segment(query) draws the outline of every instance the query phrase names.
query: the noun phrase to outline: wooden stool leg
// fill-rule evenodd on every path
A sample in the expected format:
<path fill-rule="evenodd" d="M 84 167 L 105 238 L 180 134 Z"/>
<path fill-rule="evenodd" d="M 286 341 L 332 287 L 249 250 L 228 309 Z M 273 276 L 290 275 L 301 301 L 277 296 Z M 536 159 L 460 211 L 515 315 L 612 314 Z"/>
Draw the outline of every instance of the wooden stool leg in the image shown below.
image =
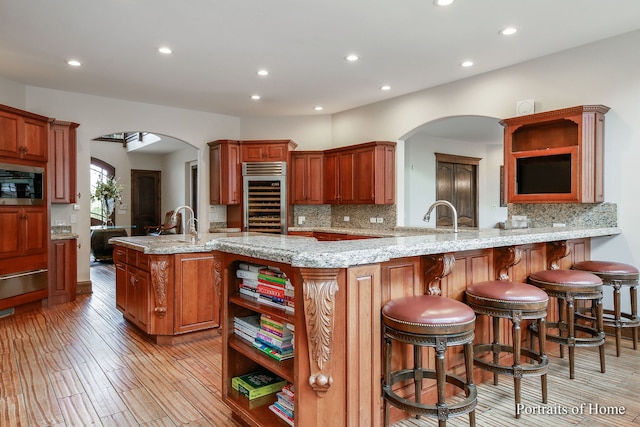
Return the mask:
<path fill-rule="evenodd" d="M 632 320 L 635 321 L 638 319 L 638 314 L 637 291 L 637 286 L 630 286 L 630 290 L 631 312 Z M 638 336 L 638 331 L 639 327 L 632 327 L 633 350 L 637 350 Z"/>
<path fill-rule="evenodd" d="M 602 298 L 593 301 L 597 306 L 597 329 L 598 333 L 604 335 L 604 322 L 603 311 Z M 599 346 L 599 351 L 601 370 L 602 373 L 605 373 L 605 347 L 604 342 Z"/>
<path fill-rule="evenodd" d="M 493 364 L 499 364 L 499 358 L 500 354 L 499 350 L 500 346 L 499 342 L 500 338 L 500 317 L 492 317 L 493 329 L 493 342 L 492 340 L 493 348 L 492 347 L 493 355 Z M 499 376 L 497 372 L 494 372 L 494 385 L 499 385 Z"/>
<path fill-rule="evenodd" d="M 473 343 L 470 342 L 464 345 L 465 366 L 467 387 L 468 386 L 470 390 L 475 387 L 473 379 Z M 469 423 L 470 427 L 475 427 L 476 424 L 475 419 L 475 409 L 469 413 Z"/>
<path fill-rule="evenodd" d="M 543 403 L 547 403 L 547 375 L 546 373 L 541 376 L 541 380 L 542 398 Z M 547 358 L 546 354 L 545 343 L 545 339 L 539 339 L 539 351 L 541 358 L 541 364 Z M 546 319 L 542 318 L 537 321 L 540 336 L 546 336 Z"/>
<path fill-rule="evenodd" d="M 435 348 L 436 358 L 435 362 L 437 387 L 437 393 L 438 397 L 437 404 L 438 407 L 446 407 L 445 393 L 446 389 L 445 353 L 446 347 L 446 342 L 437 342 Z M 446 418 L 438 416 L 439 423 L 439 427 L 446 427 Z"/>
<path fill-rule="evenodd" d="M 565 322 L 565 302 L 564 298 L 557 298 L 558 318 L 558 335 L 563 337 L 563 333 Z M 560 344 L 559 349 L 560 358 L 564 358 L 564 347 Z"/>
<path fill-rule="evenodd" d="M 391 382 L 391 339 L 385 337 L 384 340 L 384 382 L 383 387 L 390 386 Z M 387 399 L 383 399 L 384 401 L 384 427 L 389 427 L 389 418 L 390 404 Z"/>
<path fill-rule="evenodd" d="M 575 345 L 575 311 L 574 300 L 573 296 L 567 297 L 567 305 L 566 310 L 568 326 L 568 341 L 569 359 L 570 375 L 570 379 L 574 379 L 574 367 Z"/>
<path fill-rule="evenodd" d="M 420 346 L 415 345 L 413 346 L 414 356 L 414 381 L 415 403 L 421 403 L 421 396 L 423 385 L 422 359 L 422 350 Z M 416 413 L 415 418 L 420 420 L 420 415 Z"/>
<path fill-rule="evenodd" d="M 513 369 L 514 387 L 516 410 L 516 418 L 520 418 L 520 414 L 518 410 L 518 405 L 521 401 L 521 385 L 522 371 L 520 366 L 521 360 L 520 354 L 521 350 L 521 313 L 514 313 L 512 316 L 512 323 L 513 357 Z"/>
<path fill-rule="evenodd" d="M 621 311 L 621 299 L 620 292 L 621 284 L 616 281 L 613 283 L 614 295 L 613 293 L 614 305 L 614 323 L 616 346 L 616 356 L 619 357 L 621 349 L 621 341 L 622 337 L 621 334 L 622 330 Z"/>

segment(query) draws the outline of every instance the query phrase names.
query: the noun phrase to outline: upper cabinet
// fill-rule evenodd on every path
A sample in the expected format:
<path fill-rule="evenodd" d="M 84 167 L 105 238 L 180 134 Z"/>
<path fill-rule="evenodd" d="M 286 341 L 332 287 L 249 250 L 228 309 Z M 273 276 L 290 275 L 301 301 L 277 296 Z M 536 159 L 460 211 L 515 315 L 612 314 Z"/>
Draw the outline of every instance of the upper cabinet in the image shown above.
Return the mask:
<path fill-rule="evenodd" d="M 602 105 L 584 105 L 575 107 L 506 119 L 500 122 L 504 127 L 504 168 L 506 200 L 510 203 L 596 203 L 604 201 L 604 116 L 610 108 Z"/>
<path fill-rule="evenodd" d="M 325 203 L 334 204 L 395 204 L 395 143 L 386 141 L 374 141 L 367 143 L 333 149 L 324 151 L 324 167 Z"/>
<path fill-rule="evenodd" d="M 289 158 L 289 151 L 293 150 L 297 147 L 296 143 L 290 140 L 252 140 L 248 141 L 241 141 L 242 162 L 286 162 Z"/>
<path fill-rule="evenodd" d="M 0 157 L 9 157 L 40 162 L 46 162 L 48 153 L 47 143 L 48 139 L 49 119 L 46 117 L 13 108 L 8 106 L 0 105 Z"/>
<path fill-rule="evenodd" d="M 50 127 L 49 150 L 49 196 L 51 203 L 76 203 L 76 130 L 79 125 L 76 123 L 53 120 Z"/>
<path fill-rule="evenodd" d="M 324 156 L 321 151 L 301 151 L 291 153 L 291 164 L 289 176 L 290 186 L 290 204 L 323 204 L 323 162 Z"/>
<path fill-rule="evenodd" d="M 236 205 L 241 203 L 241 165 L 240 142 L 233 140 L 218 140 L 209 143 L 210 175 L 210 204 L 227 205 Z"/>

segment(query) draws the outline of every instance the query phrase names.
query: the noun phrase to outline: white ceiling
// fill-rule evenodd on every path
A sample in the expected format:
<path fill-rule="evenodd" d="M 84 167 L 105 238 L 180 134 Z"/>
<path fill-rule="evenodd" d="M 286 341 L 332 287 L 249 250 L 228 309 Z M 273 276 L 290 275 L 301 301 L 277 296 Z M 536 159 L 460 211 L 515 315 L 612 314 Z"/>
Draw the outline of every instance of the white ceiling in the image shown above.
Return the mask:
<path fill-rule="evenodd" d="M 84 0 L 0 0 L 0 75 L 28 85 L 239 116 L 331 114 L 482 73 L 640 28 L 640 0 L 457 0 L 450 7 L 436 7 L 431 0 Z M 506 39 L 497 32 L 506 25 L 518 26 L 519 33 Z M 171 56 L 162 56 L 155 50 L 163 44 L 174 50 Z M 358 63 L 348 63 L 343 57 L 351 52 L 361 55 Z M 458 65 L 464 59 L 473 59 L 477 65 L 468 70 Z M 64 62 L 74 57 L 84 66 L 72 69 Z M 270 69 L 269 77 L 260 77 L 255 73 L 260 68 Z M 255 92 L 263 97 L 257 103 L 249 98 Z M 379 91 L 381 84 L 391 84 L 391 91 Z M 312 110 L 317 104 L 325 107 L 321 113 Z"/>

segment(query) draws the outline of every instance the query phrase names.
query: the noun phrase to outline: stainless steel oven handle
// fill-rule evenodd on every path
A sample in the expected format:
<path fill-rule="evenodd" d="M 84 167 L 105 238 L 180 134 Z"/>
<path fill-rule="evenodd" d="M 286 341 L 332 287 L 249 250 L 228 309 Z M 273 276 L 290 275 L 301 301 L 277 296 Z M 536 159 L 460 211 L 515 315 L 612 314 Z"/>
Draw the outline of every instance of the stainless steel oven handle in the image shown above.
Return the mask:
<path fill-rule="evenodd" d="M 39 270 L 35 270 L 8 275 L 4 276 L 0 276 L 0 280 L 4 280 L 16 278 L 31 275 L 48 271 L 48 269 L 41 269 Z"/>

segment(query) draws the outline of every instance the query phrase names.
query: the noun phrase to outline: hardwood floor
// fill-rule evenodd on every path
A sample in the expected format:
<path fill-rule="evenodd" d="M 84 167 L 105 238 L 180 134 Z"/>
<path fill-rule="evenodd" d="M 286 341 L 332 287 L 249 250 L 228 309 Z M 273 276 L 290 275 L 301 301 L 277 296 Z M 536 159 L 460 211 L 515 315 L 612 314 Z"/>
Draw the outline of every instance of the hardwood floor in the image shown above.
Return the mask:
<path fill-rule="evenodd" d="M 173 346 L 158 346 L 147 341 L 114 307 L 115 295 L 113 266 L 98 264 L 90 270 L 94 294 L 78 296 L 75 302 L 14 315 L 0 320 L 0 427 L 29 426 L 239 426 L 231 417 L 231 412 L 220 400 L 221 339 L 217 337 Z M 523 379 L 523 402 L 529 411 L 536 410 L 543 413 L 523 415 L 519 421 L 514 418 L 513 388 L 511 378 L 501 377 L 500 385 L 483 384 L 478 387 L 477 426 L 640 426 L 640 350 L 634 351 L 629 340 L 624 342 L 621 358 L 616 358 L 613 340 L 609 340 L 606 350 L 607 374 L 600 374 L 597 351 L 587 348 L 577 349 L 576 379 L 568 380 L 568 361 L 551 352 L 551 371 L 549 375 L 549 402 L 545 406 L 540 402 L 539 378 Z M 395 427 L 435 426 L 434 419 L 409 419 L 396 423 Z M 589 414 L 589 405 L 610 410 L 613 406 L 624 407 L 625 415 Z M 448 421 L 449 426 L 467 426 L 468 418 L 464 416 Z M 329 415 L 325 424 L 331 426 Z"/>

